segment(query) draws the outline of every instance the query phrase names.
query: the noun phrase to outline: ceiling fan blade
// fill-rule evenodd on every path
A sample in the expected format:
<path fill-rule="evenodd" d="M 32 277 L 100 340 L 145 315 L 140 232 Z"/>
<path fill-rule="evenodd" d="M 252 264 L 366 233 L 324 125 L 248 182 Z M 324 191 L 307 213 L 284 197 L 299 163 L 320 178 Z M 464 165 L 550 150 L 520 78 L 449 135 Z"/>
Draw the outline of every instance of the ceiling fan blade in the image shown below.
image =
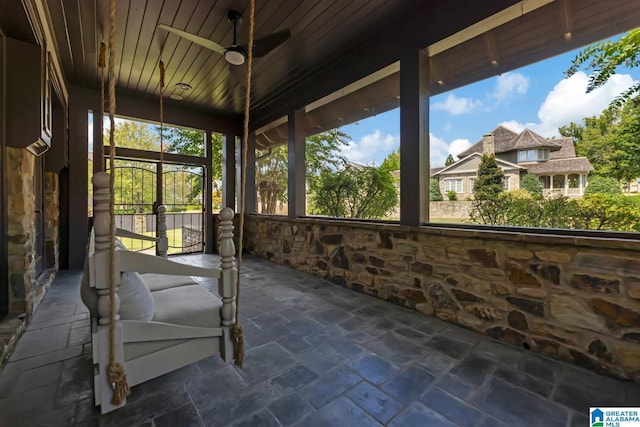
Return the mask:
<path fill-rule="evenodd" d="M 177 35 L 191 42 L 199 45 L 206 48 L 219 54 L 224 55 L 226 49 L 222 46 L 215 42 L 210 40 L 185 31 L 174 28 L 163 24 L 159 24 L 158 27 L 159 28 Z"/>
<path fill-rule="evenodd" d="M 258 58 L 267 55 L 271 51 L 286 41 L 291 37 L 291 32 L 288 28 L 271 34 L 261 38 L 254 40 L 253 55 Z M 241 48 L 247 50 L 247 46 L 246 44 Z"/>

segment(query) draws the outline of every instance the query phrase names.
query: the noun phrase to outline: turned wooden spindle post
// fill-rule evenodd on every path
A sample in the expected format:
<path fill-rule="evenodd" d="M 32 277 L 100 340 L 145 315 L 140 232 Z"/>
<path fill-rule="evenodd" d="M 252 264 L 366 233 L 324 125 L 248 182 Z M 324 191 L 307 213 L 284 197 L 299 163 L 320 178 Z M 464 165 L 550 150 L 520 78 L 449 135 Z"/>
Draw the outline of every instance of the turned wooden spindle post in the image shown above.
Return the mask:
<path fill-rule="evenodd" d="M 110 232 L 110 218 L 109 205 L 110 199 L 109 178 L 109 174 L 105 172 L 98 172 L 93 176 L 94 194 L 93 198 L 94 204 L 94 226 L 96 262 L 95 269 L 96 278 L 95 283 L 99 299 L 98 300 L 99 325 L 108 325 L 110 322 L 110 298 L 109 291 L 110 285 L 109 280 L 110 260 L 110 256 L 109 252 L 111 239 Z M 115 300 L 116 311 L 115 316 L 116 321 L 120 319 L 118 313 L 120 304 L 118 293 L 119 275 L 116 273 L 115 278 L 116 283 Z"/>
<path fill-rule="evenodd" d="M 156 248 L 156 255 L 164 257 L 167 257 L 168 249 L 167 227 L 166 222 L 166 206 L 160 205 L 157 209 L 157 213 L 156 217 L 157 221 L 156 234 L 157 239 Z"/>
<path fill-rule="evenodd" d="M 110 294 L 110 271 L 111 267 L 110 252 L 110 246 L 112 237 L 110 233 L 110 175 L 105 172 L 96 172 L 93 177 L 94 193 L 94 255 L 93 282 L 98 294 L 98 314 L 97 337 L 94 344 L 97 348 L 93 350 L 97 355 L 97 362 L 99 370 L 99 383 L 94 386 L 99 390 L 101 410 L 103 414 L 126 404 L 126 399 L 116 406 L 110 401 L 113 393 L 112 385 L 109 381 L 108 369 L 110 360 L 109 352 L 111 347 L 110 332 L 111 313 Z M 118 292 L 120 280 L 120 274 L 116 257 L 116 270 L 114 274 L 115 289 L 114 296 L 114 361 L 124 366 L 124 359 L 122 325 L 119 314 L 120 302 Z"/>
<path fill-rule="evenodd" d="M 234 213 L 232 209 L 226 207 L 221 210 L 219 215 L 220 221 L 219 234 L 220 244 L 221 268 L 221 277 L 218 286 L 223 305 L 221 311 L 222 326 L 224 335 L 223 345 L 221 349 L 221 356 L 226 361 L 233 360 L 232 329 L 235 322 L 236 287 L 237 273 L 235 255 L 235 245 L 233 239 L 233 223 Z"/>

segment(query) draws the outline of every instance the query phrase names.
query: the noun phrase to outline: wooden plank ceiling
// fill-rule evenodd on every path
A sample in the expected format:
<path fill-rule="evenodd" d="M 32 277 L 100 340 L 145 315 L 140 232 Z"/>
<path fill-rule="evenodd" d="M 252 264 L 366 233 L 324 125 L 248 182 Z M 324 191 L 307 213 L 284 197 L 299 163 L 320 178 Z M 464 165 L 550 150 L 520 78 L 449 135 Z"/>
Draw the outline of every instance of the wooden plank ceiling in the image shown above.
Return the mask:
<path fill-rule="evenodd" d="M 158 62 L 161 57 L 166 67 L 166 81 L 167 95 L 178 94 L 184 97 L 184 103 L 227 112 L 238 112 L 242 111 L 243 85 L 230 71 L 229 66 L 222 56 L 158 28 L 158 24 L 165 24 L 212 40 L 223 46 L 231 46 L 233 39 L 233 30 L 225 15 L 231 9 L 240 11 L 246 16 L 238 30 L 239 43 L 246 43 L 248 36 L 247 2 L 242 0 L 127 0 L 117 2 L 116 25 L 116 62 L 118 69 L 118 88 L 122 94 L 157 98 L 160 92 Z M 278 30 L 291 29 L 292 38 L 265 56 L 254 61 L 253 97 L 256 107 L 286 80 L 304 80 L 308 69 L 319 67 L 331 56 L 348 48 L 351 41 L 367 37 L 375 32 L 376 24 L 388 19 L 396 20 L 407 11 L 400 6 L 401 0 L 354 0 L 347 2 L 336 0 L 297 1 L 289 0 L 257 0 L 255 38 L 268 35 Z M 97 54 L 100 42 L 108 39 L 108 0 L 48 0 L 48 5 L 66 78 L 74 85 L 98 87 Z M 185 92 L 175 87 L 180 81 L 190 84 L 192 89 Z"/>
<path fill-rule="evenodd" d="M 640 2 L 636 0 L 616 0 L 614 4 L 598 0 L 443 0 L 256 0 L 256 38 L 289 28 L 293 37 L 265 56 L 255 60 L 252 99 L 253 128 L 262 128 L 296 108 L 301 108 L 398 60 L 406 49 L 424 48 L 426 52 L 438 42 L 452 41 L 445 49 L 431 53 L 431 91 L 436 94 L 520 67 L 610 36 L 640 25 Z M 119 0 L 117 12 L 116 55 L 119 94 L 157 100 L 160 94 L 158 62 L 161 57 L 166 66 L 167 95 L 176 94 L 185 97 L 180 106 L 215 112 L 238 113 L 242 111 L 243 87 L 222 56 L 157 28 L 158 24 L 164 24 L 196 34 L 225 46 L 232 45 L 233 30 L 225 15 L 231 9 L 241 11 L 246 17 L 238 29 L 239 44 L 247 42 L 248 22 L 245 0 Z M 71 84 L 93 88 L 98 88 L 97 54 L 100 42 L 107 39 L 109 2 L 105 0 L 48 0 L 47 4 L 66 78 Z M 332 102 L 308 112 L 309 130 L 315 133 L 398 106 L 399 80 L 396 72 Z M 521 15 L 485 29 L 479 34 L 465 35 L 465 29 L 510 7 L 522 9 Z M 286 122 L 261 141 L 266 144 L 282 142 Z M 175 86 L 180 82 L 188 83 L 193 89 L 184 92 Z M 533 10 L 525 13 L 530 4 Z"/>

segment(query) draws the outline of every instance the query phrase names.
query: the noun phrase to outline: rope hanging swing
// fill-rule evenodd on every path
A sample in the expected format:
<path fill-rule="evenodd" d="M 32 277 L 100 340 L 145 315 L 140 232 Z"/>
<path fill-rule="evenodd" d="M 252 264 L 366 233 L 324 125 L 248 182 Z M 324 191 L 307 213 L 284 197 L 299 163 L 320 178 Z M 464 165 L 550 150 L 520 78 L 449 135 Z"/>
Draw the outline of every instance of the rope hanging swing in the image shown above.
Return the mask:
<path fill-rule="evenodd" d="M 242 367 L 244 356 L 244 342 L 243 331 L 239 321 L 240 276 L 242 260 L 244 233 L 246 188 L 246 176 L 248 147 L 249 119 L 252 68 L 255 15 L 255 0 L 250 0 L 249 5 L 249 36 L 245 95 L 243 136 L 242 141 L 241 184 L 239 228 L 239 235 L 237 265 L 236 296 L 235 321 L 234 328 L 234 349 L 235 365 Z"/>
<path fill-rule="evenodd" d="M 116 99 L 115 94 L 115 56 L 114 52 L 115 38 L 115 24 L 116 0 L 110 0 L 109 19 L 110 26 L 109 35 L 109 44 L 108 48 L 109 54 L 108 72 L 109 116 L 110 127 L 109 134 L 109 140 L 110 198 L 109 202 L 110 220 L 109 230 L 110 234 L 109 253 L 110 264 L 109 271 L 109 293 L 110 315 L 109 324 L 109 352 L 108 379 L 113 389 L 112 404 L 119 406 L 130 393 L 125 371 L 123 366 L 115 360 L 116 306 L 115 253 L 115 228 L 114 201 L 114 168 L 116 147 L 114 141 Z M 104 82 L 105 48 L 104 43 L 101 43 L 100 57 L 99 62 L 101 86 L 101 110 L 104 115 Z"/>
<path fill-rule="evenodd" d="M 116 361 L 115 353 L 116 315 L 117 308 L 116 293 L 115 260 L 115 230 L 114 199 L 115 139 L 114 135 L 116 102 L 115 89 L 115 57 L 114 53 L 116 0 L 110 0 L 109 21 L 110 25 L 108 50 L 109 56 L 108 69 L 109 121 L 110 125 L 109 136 L 109 148 L 110 189 L 109 212 L 110 216 L 109 233 L 110 237 L 109 250 L 110 265 L 109 270 L 109 351 L 108 380 L 113 389 L 112 404 L 120 405 L 131 392 L 127 382 L 124 366 Z M 249 35 L 244 114 L 244 122 L 241 173 L 241 202 L 239 222 L 239 235 L 236 292 L 235 323 L 233 328 L 234 340 L 234 352 L 235 364 L 241 367 L 243 362 L 244 354 L 244 341 L 242 328 L 239 321 L 240 274 L 242 263 L 246 189 L 246 178 L 249 118 L 253 47 L 255 4 L 255 0 L 250 0 Z M 101 85 L 101 110 L 104 115 L 105 94 L 104 85 L 104 74 L 106 51 L 105 44 L 101 43 L 99 62 L 99 69 Z M 162 129 L 164 121 L 163 113 L 164 81 L 164 63 L 160 59 L 159 66 L 161 75 L 160 82 L 160 97 L 161 145 L 160 160 L 163 161 L 163 142 Z"/>

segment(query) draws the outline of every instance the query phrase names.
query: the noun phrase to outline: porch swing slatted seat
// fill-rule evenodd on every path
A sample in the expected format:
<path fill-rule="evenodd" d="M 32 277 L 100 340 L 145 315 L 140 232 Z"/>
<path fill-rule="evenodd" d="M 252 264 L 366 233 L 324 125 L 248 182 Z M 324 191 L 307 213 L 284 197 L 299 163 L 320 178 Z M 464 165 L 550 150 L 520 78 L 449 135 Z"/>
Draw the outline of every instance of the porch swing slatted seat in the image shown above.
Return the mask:
<path fill-rule="evenodd" d="M 94 193 L 94 217 L 81 288 L 82 298 L 91 313 L 91 330 L 94 372 L 94 388 L 95 404 L 100 406 L 103 414 L 123 406 L 130 392 L 129 388 L 197 361 L 219 353 L 223 360 L 232 361 L 241 366 L 243 357 L 242 329 L 238 323 L 239 272 L 242 261 L 242 234 L 244 207 L 241 203 L 239 252 L 236 266 L 233 226 L 234 213 L 229 207 L 220 211 L 219 242 L 220 266 L 212 268 L 204 268 L 172 261 L 166 257 L 167 241 L 163 206 L 158 209 L 158 237 L 151 237 L 116 229 L 114 215 L 114 177 L 106 172 L 96 172 L 93 177 Z M 110 171 L 114 170 L 115 146 L 113 136 L 115 105 L 114 57 L 109 54 L 109 116 L 111 125 L 110 136 Z M 251 71 L 254 16 L 255 4 L 250 0 L 250 6 L 248 67 L 245 109 L 244 142 L 248 134 L 248 114 Z M 157 248 L 157 256 L 127 250 L 117 236 L 155 241 Z M 190 276 L 218 279 L 218 296 L 213 295 Z M 111 0 L 110 17 L 109 52 L 113 50 L 115 27 L 115 0 Z M 160 112 L 163 121 L 162 97 L 164 90 L 163 63 L 159 62 L 162 73 Z M 240 193 L 243 199 L 246 184 L 243 173 Z M 246 146 L 245 142 L 242 169 L 246 169 Z"/>

